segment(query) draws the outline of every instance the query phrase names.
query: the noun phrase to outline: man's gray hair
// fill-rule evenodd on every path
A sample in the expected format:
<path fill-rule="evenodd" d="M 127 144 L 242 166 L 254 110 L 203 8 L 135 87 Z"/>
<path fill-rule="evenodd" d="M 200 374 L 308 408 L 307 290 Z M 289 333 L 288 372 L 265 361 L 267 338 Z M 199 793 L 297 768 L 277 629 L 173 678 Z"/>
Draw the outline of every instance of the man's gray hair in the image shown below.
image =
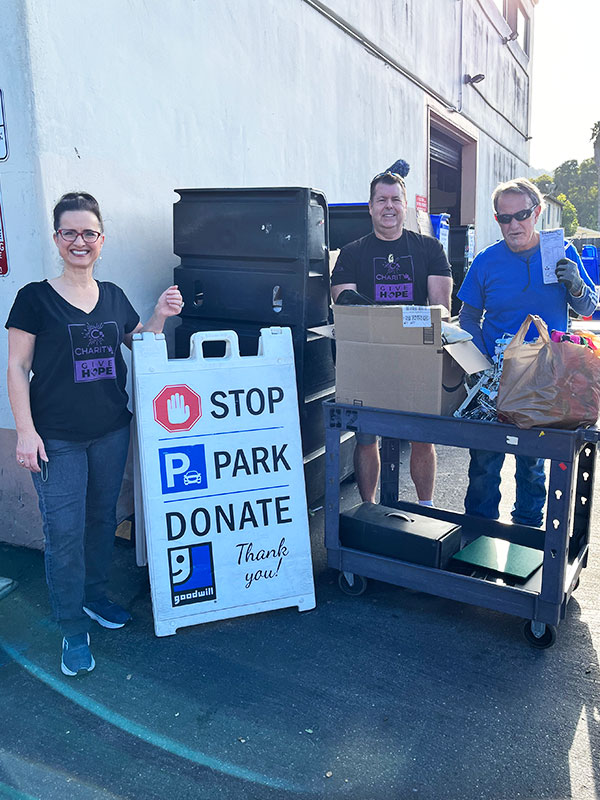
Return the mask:
<path fill-rule="evenodd" d="M 495 188 L 492 194 L 492 201 L 494 210 L 497 214 L 497 203 L 500 196 L 505 193 L 517 193 L 525 195 L 531 200 L 534 205 L 539 205 L 543 212 L 546 204 L 540 191 L 536 185 L 526 178 L 517 178 L 515 179 L 501 183 Z"/>

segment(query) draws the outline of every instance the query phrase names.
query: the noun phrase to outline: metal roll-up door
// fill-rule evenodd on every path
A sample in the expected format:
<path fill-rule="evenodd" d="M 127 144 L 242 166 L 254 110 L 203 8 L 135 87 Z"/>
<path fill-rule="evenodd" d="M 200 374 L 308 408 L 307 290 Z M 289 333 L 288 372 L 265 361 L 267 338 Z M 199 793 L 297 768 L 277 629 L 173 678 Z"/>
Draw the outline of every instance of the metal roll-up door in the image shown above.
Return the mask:
<path fill-rule="evenodd" d="M 431 130 L 430 137 L 430 158 L 449 167 L 456 169 L 460 169 L 461 155 L 461 145 L 457 142 L 442 134 L 435 130 Z"/>

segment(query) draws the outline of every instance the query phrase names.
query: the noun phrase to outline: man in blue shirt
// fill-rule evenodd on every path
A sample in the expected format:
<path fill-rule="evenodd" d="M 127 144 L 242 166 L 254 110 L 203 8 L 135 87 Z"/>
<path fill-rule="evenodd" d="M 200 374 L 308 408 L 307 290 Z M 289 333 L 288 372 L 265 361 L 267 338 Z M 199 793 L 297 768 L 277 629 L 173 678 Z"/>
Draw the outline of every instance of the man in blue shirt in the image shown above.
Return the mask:
<path fill-rule="evenodd" d="M 493 356 L 496 339 L 506 333 L 514 335 L 528 314 L 540 315 L 550 329 L 567 331 L 569 306 L 580 315 L 591 315 L 598 303 L 598 291 L 584 269 L 579 255 L 573 246 L 565 242 L 565 257 L 556 264 L 556 283 L 544 283 L 540 247 L 540 236 L 534 227 L 545 204 L 537 187 L 524 177 L 498 185 L 492 195 L 493 207 L 503 238 L 477 255 L 458 293 L 463 303 L 459 317 L 461 326 L 473 335 L 474 342 L 485 355 Z M 505 453 L 470 450 L 469 485 L 465 499 L 465 513 L 493 519 L 499 518 L 500 475 Z M 541 526 L 546 495 L 543 459 L 523 456 L 516 456 L 516 501 L 512 513 L 513 521 L 521 524 Z M 525 339 L 535 339 L 538 333 L 532 324 Z"/>

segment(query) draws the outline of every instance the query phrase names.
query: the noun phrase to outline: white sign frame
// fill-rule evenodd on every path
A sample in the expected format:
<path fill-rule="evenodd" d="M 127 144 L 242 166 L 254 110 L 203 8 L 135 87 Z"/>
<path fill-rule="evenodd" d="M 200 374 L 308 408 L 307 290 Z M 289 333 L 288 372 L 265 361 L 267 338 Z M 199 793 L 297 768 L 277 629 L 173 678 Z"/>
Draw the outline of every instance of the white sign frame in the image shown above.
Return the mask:
<path fill-rule="evenodd" d="M 9 156 L 8 138 L 5 117 L 3 95 L 2 89 L 0 89 L 0 162 L 6 161 Z"/>
<path fill-rule="evenodd" d="M 234 331 L 200 332 L 192 335 L 190 358 L 168 360 L 165 336 L 147 333 L 134 336 L 133 351 L 136 427 L 143 506 L 143 515 L 156 636 L 172 635 L 180 627 L 292 606 L 305 611 L 315 607 L 315 599 L 292 341 L 289 328 L 262 329 L 257 356 L 240 356 L 238 337 Z M 209 341 L 225 341 L 226 352 L 223 358 L 204 358 L 203 343 Z M 188 391 L 200 398 L 200 418 L 190 427 L 189 399 L 198 414 L 198 403 Z"/>

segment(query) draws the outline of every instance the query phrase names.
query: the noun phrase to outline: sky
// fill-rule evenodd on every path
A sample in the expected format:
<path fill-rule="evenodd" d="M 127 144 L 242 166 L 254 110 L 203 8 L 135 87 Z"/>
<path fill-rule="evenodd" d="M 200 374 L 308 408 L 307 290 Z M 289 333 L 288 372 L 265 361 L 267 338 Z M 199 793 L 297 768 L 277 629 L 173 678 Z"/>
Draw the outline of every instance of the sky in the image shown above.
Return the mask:
<path fill-rule="evenodd" d="M 534 25 L 530 159 L 531 166 L 551 172 L 564 161 L 574 159 L 579 161 L 594 156 L 590 137 L 593 124 L 600 119 L 600 0 L 539 0 L 534 11 Z"/>

